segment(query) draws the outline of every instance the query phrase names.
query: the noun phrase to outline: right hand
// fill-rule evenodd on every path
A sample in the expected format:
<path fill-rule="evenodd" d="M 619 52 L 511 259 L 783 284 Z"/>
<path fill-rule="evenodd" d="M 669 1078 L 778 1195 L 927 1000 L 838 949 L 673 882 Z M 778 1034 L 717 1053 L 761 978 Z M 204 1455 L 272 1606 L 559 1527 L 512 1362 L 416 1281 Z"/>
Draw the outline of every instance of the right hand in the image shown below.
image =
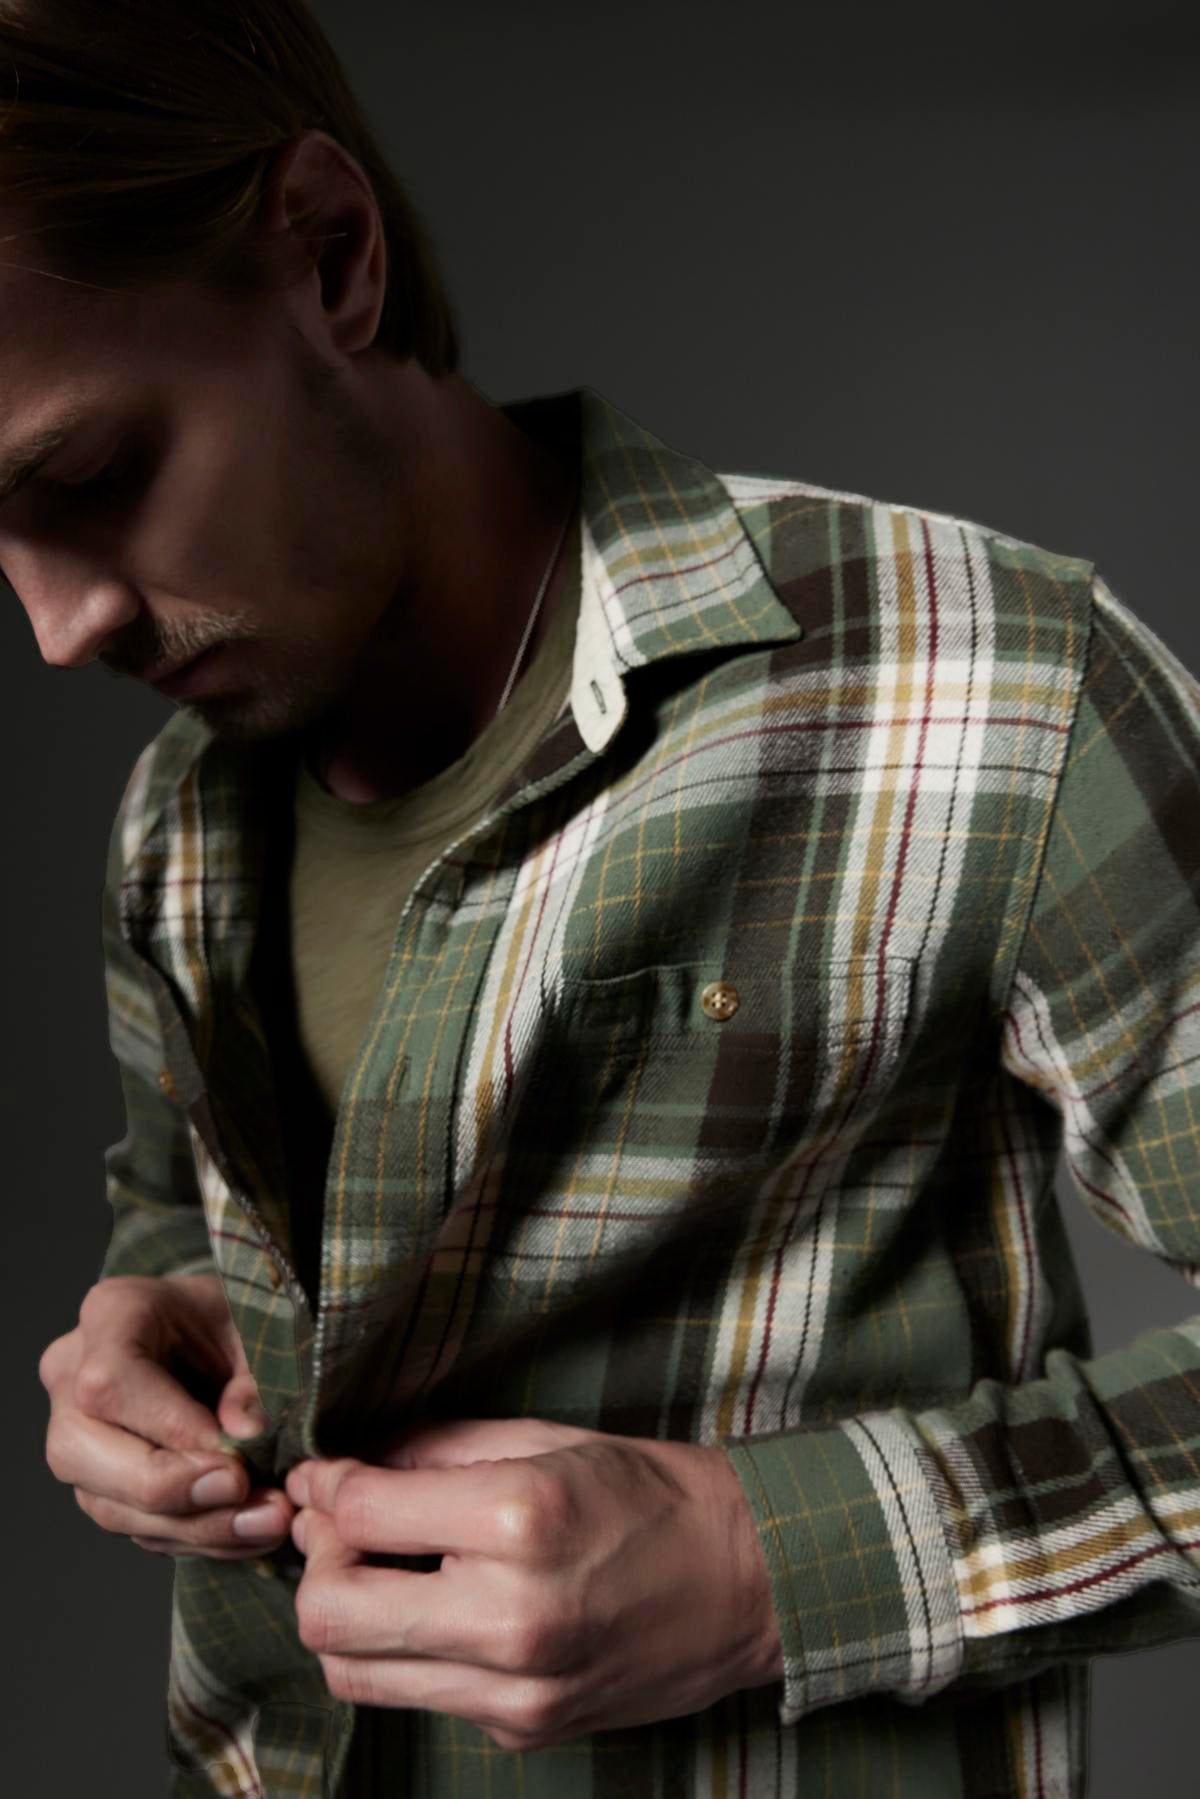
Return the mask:
<path fill-rule="evenodd" d="M 38 1373 L 51 1401 L 45 1456 L 54 1476 L 73 1487 L 78 1504 L 101 1528 L 132 1538 L 140 1547 L 163 1553 L 242 1559 L 268 1554 L 287 1538 L 296 1509 L 282 1489 L 253 1488 L 244 1462 L 220 1444 L 220 1429 L 230 1436 L 258 1435 L 268 1424 L 218 1277 L 213 1275 L 153 1277 L 117 1276 L 98 1281 L 83 1298 L 77 1327 L 51 1341 L 40 1358 Z M 266 1506 L 271 1508 L 252 1537 L 233 1528 L 236 1515 Z M 218 1395 L 212 1411 L 175 1378 L 174 1369 L 191 1372 L 195 1385 Z M 198 1500 L 193 1492 L 196 1481 L 215 1472 L 232 1483 L 228 1494 L 202 1489 Z"/>

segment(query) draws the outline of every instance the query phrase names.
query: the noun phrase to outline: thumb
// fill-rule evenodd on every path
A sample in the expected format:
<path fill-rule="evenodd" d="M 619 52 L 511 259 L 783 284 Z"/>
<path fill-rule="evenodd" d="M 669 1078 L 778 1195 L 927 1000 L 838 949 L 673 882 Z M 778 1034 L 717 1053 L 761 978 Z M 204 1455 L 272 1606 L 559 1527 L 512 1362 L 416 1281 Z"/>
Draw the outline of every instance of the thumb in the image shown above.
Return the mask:
<path fill-rule="evenodd" d="M 223 1388 L 216 1407 L 216 1417 L 221 1428 L 229 1437 L 246 1438 L 261 1435 L 270 1428 L 271 1421 L 261 1401 L 253 1374 L 246 1370 L 234 1375 Z"/>

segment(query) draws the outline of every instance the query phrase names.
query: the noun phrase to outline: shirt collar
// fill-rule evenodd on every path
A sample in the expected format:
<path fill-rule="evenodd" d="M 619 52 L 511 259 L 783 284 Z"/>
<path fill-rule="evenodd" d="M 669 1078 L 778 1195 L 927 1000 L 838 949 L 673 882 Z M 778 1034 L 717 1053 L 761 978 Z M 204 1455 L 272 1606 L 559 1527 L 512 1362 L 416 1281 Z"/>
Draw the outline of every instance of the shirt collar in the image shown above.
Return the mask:
<path fill-rule="evenodd" d="M 537 435 L 566 442 L 574 431 L 580 454 L 582 587 L 570 699 L 575 720 L 587 748 L 599 752 L 609 743 L 626 714 L 625 676 L 632 670 L 676 655 L 800 639 L 805 630 L 773 590 L 753 541 L 720 478 L 698 460 L 675 451 L 590 387 L 515 403 L 503 408 L 513 421 Z"/>

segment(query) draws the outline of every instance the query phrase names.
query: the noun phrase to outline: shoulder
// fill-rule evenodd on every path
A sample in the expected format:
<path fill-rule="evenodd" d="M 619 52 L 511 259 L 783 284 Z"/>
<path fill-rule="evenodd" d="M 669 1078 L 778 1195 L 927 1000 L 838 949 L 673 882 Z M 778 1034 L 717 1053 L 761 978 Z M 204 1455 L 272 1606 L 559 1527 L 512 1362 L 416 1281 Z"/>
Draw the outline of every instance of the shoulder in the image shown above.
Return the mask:
<path fill-rule="evenodd" d="M 906 609 L 928 621 L 941 620 L 950 634 L 970 622 L 973 641 L 1027 657 L 1033 632 L 1039 659 L 1048 655 L 1082 665 L 1093 609 L 1094 561 L 1028 541 L 985 523 L 925 507 L 822 486 L 792 478 L 724 471 L 717 476 L 756 547 L 773 584 L 784 603 L 810 619 L 813 607 L 848 595 L 867 620 Z"/>

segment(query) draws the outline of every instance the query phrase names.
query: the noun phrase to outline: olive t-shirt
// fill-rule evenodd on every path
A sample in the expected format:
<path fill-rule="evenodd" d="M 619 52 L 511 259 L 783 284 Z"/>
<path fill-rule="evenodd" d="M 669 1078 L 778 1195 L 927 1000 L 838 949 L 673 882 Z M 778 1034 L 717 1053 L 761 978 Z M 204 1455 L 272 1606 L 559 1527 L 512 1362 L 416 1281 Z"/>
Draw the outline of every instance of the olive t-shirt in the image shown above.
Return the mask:
<path fill-rule="evenodd" d="M 340 799 L 325 789 L 303 757 L 297 757 L 290 827 L 275 863 L 270 904 L 273 920 L 285 908 L 288 928 L 261 933 L 252 977 L 263 1011 L 276 1081 L 287 1168 L 294 1266 L 315 1308 L 318 1281 L 324 1183 L 341 1094 L 381 990 L 401 911 L 419 877 L 449 844 L 464 835 L 562 712 L 569 694 L 580 593 L 580 525 L 577 511 L 565 544 L 566 576 L 536 654 L 512 689 L 508 701 L 462 756 L 431 778 L 399 795 L 361 805 Z"/>

